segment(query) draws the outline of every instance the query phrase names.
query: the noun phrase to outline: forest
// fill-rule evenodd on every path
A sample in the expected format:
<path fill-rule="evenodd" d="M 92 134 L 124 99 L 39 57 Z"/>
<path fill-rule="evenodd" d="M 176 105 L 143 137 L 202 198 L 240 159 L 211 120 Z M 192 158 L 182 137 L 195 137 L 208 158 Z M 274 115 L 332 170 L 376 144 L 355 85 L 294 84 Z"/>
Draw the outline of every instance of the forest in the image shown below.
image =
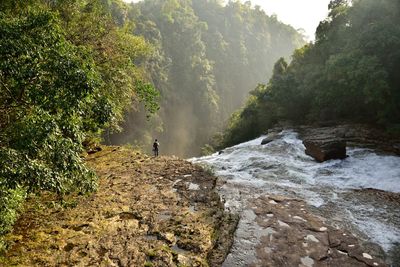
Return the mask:
<path fill-rule="evenodd" d="M 163 153 L 174 153 L 182 156 L 200 154 L 201 148 L 217 130 L 221 130 L 224 122 L 234 110 L 242 105 L 248 91 L 260 82 L 265 82 L 272 73 L 273 62 L 304 44 L 303 36 L 290 26 L 283 24 L 274 16 L 268 16 L 258 7 L 252 8 L 249 2 L 230 1 L 227 5 L 215 0 L 152 0 L 129 5 L 119 0 L 68 0 L 64 1 L 32 0 L 28 1 L 4 0 L 0 4 L 0 204 L 0 237 L 10 231 L 28 195 L 43 192 L 53 192 L 61 196 L 72 193 L 86 194 L 96 190 L 97 176 L 86 166 L 83 153 L 93 145 L 104 142 L 110 144 L 130 144 L 147 149 L 153 138 L 160 138 Z M 0 251 L 6 247 L 0 239 Z"/>
<path fill-rule="evenodd" d="M 155 50 L 151 57 L 144 62 L 149 80 L 160 92 L 160 111 L 146 123 L 146 117 L 140 112 L 131 112 L 126 118 L 123 133 L 110 135 L 108 143 L 133 143 L 149 150 L 154 138 L 159 138 L 164 153 L 187 157 L 199 155 L 202 148 L 217 131 L 221 131 L 230 114 L 243 105 L 248 92 L 259 83 L 267 82 L 272 73 L 273 63 L 280 57 L 289 57 L 293 50 L 300 47 L 304 44 L 303 36 L 290 26 L 280 23 L 275 16 L 268 16 L 258 7 L 252 7 L 249 2 L 243 4 L 238 1 L 229 1 L 225 7 L 223 1 L 209 0 L 167 0 L 152 0 L 129 5 L 125 19 L 133 21 L 135 25 L 135 34 L 145 38 Z"/>
<path fill-rule="evenodd" d="M 286 121 L 295 124 L 320 124 L 346 122 L 365 123 L 371 124 L 393 133 L 400 133 L 400 50 L 400 2 L 392 0 L 333 0 L 329 6 L 329 16 L 318 25 L 315 41 L 293 52 L 290 63 L 282 57 L 275 63 L 272 76 L 267 84 L 260 84 L 250 93 L 246 105 L 232 115 L 224 132 L 216 137 L 215 146 L 220 149 L 257 137 L 278 122 Z"/>
<path fill-rule="evenodd" d="M 141 103 L 149 114 L 155 112 L 158 108 L 159 93 L 150 83 L 146 82 L 143 65 L 134 63 L 151 55 L 152 48 L 144 38 L 132 34 L 132 24 L 118 25 L 112 17 L 112 12 L 118 8 L 117 3 L 96 1 L 1 1 L 0 26 L 0 83 L 1 87 L 0 106 L 0 236 L 9 231 L 17 216 L 18 211 L 27 194 L 45 191 L 55 192 L 61 196 L 75 191 L 83 194 L 95 190 L 97 181 L 94 173 L 87 167 L 81 154 L 90 144 L 99 142 L 105 129 L 116 129 L 127 111 Z"/>
<path fill-rule="evenodd" d="M 400 2 L 396 0 L 331 0 L 329 7 L 329 16 L 316 28 L 316 40 L 307 44 L 302 34 L 292 27 L 280 22 L 276 16 L 269 16 L 258 6 L 253 7 L 250 2 L 210 0 L 147 0 L 137 3 L 127 4 L 120 0 L 1 0 L 0 5 L 0 251 L 7 248 L 1 237 L 11 230 L 25 200 L 31 194 L 49 191 L 61 196 L 73 193 L 84 195 L 96 190 L 98 179 L 85 162 L 84 153 L 95 144 L 129 144 L 149 153 L 152 140 L 159 138 L 161 145 L 161 153 L 189 157 L 234 145 L 258 136 L 279 122 L 286 121 L 296 124 L 359 122 L 377 125 L 390 132 L 400 133 Z"/>

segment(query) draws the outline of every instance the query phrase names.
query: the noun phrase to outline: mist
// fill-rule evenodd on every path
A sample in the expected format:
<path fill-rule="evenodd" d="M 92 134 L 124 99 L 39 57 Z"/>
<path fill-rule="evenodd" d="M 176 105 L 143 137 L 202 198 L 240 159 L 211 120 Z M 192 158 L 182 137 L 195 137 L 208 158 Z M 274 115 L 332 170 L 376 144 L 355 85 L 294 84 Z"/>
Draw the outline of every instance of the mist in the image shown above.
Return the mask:
<path fill-rule="evenodd" d="M 127 114 L 122 133 L 112 135 L 109 140 L 115 144 L 134 143 L 151 153 L 151 144 L 154 139 L 160 140 L 161 144 L 160 150 L 161 154 L 175 155 L 183 157 L 196 156 L 201 154 L 203 146 L 212 141 L 213 136 L 224 128 L 232 113 L 245 104 L 249 92 L 260 83 L 266 83 L 271 76 L 274 62 L 281 57 L 289 58 L 293 51 L 305 43 L 304 36 L 291 27 L 277 20 L 276 16 L 269 16 L 260 8 L 238 2 L 231 2 L 225 5 L 218 1 L 205 0 L 181 2 L 177 4 L 173 1 L 162 1 L 152 0 L 130 5 L 129 18 L 136 22 L 135 34 L 142 36 L 153 45 L 154 49 L 152 57 L 141 63 L 148 78 L 161 93 L 160 111 L 148 121 L 144 112 L 132 112 Z"/>

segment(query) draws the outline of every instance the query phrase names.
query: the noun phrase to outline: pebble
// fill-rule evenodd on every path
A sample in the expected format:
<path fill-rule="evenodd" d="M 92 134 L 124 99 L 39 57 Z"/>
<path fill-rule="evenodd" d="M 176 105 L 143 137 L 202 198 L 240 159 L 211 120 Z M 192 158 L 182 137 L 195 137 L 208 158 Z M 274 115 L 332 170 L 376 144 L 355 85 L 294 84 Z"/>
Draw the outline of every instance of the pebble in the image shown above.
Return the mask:
<path fill-rule="evenodd" d="M 307 240 L 319 243 L 319 240 L 313 235 L 308 235 L 304 238 Z"/>
<path fill-rule="evenodd" d="M 279 226 L 284 227 L 290 227 L 288 224 L 279 220 L 278 221 Z"/>
<path fill-rule="evenodd" d="M 301 263 L 306 266 L 308 267 L 312 267 L 314 264 L 314 260 L 308 256 L 301 258 Z"/>
<path fill-rule="evenodd" d="M 372 259 L 372 256 L 367 253 L 364 253 L 362 254 L 364 258 L 371 259 Z"/>
<path fill-rule="evenodd" d="M 265 250 L 266 253 L 271 253 L 272 251 L 272 249 L 268 247 L 266 247 Z"/>
<path fill-rule="evenodd" d="M 299 216 L 295 216 L 292 218 L 299 220 L 306 222 L 308 221 L 303 218 Z"/>
<path fill-rule="evenodd" d="M 199 190 L 200 188 L 201 187 L 197 184 L 191 183 L 189 183 L 189 185 L 188 189 L 191 190 Z"/>

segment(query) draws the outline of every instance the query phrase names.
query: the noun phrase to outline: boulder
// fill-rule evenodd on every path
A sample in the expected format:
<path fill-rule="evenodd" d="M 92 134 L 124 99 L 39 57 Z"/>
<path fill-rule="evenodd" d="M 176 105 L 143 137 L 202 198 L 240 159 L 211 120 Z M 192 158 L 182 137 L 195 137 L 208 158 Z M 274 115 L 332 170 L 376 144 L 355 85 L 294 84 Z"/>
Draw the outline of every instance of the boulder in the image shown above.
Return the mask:
<path fill-rule="evenodd" d="M 337 139 L 307 139 L 302 142 L 306 148 L 305 153 L 313 158 L 319 162 L 323 162 L 332 159 L 342 159 L 346 158 L 346 142 L 341 139 Z"/>
<path fill-rule="evenodd" d="M 269 143 L 275 140 L 276 139 L 269 136 L 268 136 L 262 140 L 261 145 L 264 145 Z"/>
<path fill-rule="evenodd" d="M 318 128 L 312 127 L 303 127 L 300 131 L 300 136 L 306 149 L 305 152 L 308 155 L 314 158 L 317 162 L 322 162 L 333 159 L 342 159 L 346 158 L 346 145 L 347 145 L 345 136 L 347 131 L 345 127 L 339 126 L 334 127 L 322 127 Z"/>
<path fill-rule="evenodd" d="M 400 156 L 400 143 L 396 144 L 394 144 L 392 145 L 393 149 L 393 151 L 395 154 Z"/>
<path fill-rule="evenodd" d="M 279 133 L 277 132 L 269 132 L 267 136 L 267 137 L 262 140 L 261 145 L 264 145 L 269 143 L 279 138 Z"/>

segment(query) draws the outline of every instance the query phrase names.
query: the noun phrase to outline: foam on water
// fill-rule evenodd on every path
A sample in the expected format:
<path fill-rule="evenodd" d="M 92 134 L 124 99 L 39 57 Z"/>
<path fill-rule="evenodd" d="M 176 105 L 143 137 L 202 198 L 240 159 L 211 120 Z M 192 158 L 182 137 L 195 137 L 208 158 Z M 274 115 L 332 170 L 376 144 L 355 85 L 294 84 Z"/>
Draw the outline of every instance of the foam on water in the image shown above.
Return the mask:
<path fill-rule="evenodd" d="M 348 153 L 349 157 L 343 161 L 339 161 L 330 166 L 322 166 L 321 169 L 330 171 L 332 174 L 323 177 L 322 181 L 328 185 L 332 184 L 344 188 L 372 188 L 399 193 L 400 191 L 400 158 L 394 156 L 376 155 L 373 151 L 366 149 L 359 149 L 349 148 Z"/>
<path fill-rule="evenodd" d="M 265 145 L 260 145 L 262 140 L 265 136 L 226 149 L 221 153 L 216 153 L 206 157 L 189 159 L 195 163 L 206 164 L 212 167 L 218 176 L 224 177 L 231 186 L 225 186 L 221 193 L 228 199 L 235 199 L 229 203 L 240 204 L 230 191 L 237 186 L 244 188 L 250 195 L 254 192 L 262 192 L 289 195 L 303 199 L 313 206 L 323 208 L 328 205 L 336 205 L 336 209 L 343 209 L 343 212 L 339 212 L 342 220 L 351 222 L 370 238 L 381 245 L 386 251 L 395 242 L 400 242 L 400 232 L 398 218 L 393 222 L 386 222 L 373 217 L 376 211 L 376 217 L 385 210 L 379 207 L 369 212 L 361 212 L 360 201 L 342 197 L 342 193 L 352 189 L 373 188 L 398 193 L 400 192 L 400 157 L 385 155 L 379 155 L 370 149 L 354 148 L 347 148 L 348 157 L 343 160 L 332 160 L 322 163 L 318 163 L 304 153 L 305 148 L 295 132 L 288 130 L 281 133 L 278 139 Z M 385 232 L 377 236 L 378 228 Z M 396 209 L 391 211 L 400 213 L 400 206 Z M 231 207 L 237 210 L 239 207 Z"/>
<path fill-rule="evenodd" d="M 332 160 L 322 163 L 317 163 L 310 157 L 304 154 L 305 149 L 301 140 L 298 139 L 296 133 L 291 131 L 284 131 L 280 139 L 263 146 L 259 145 L 264 137 L 262 137 L 228 148 L 220 154 L 216 153 L 210 156 L 191 159 L 194 163 L 205 163 L 211 165 L 218 174 L 225 175 L 233 174 L 237 177 L 246 176 L 253 173 L 264 174 L 264 177 L 280 175 L 279 179 L 295 180 L 299 183 L 303 183 L 311 185 L 322 185 L 348 189 L 353 188 L 372 188 L 399 193 L 400 191 L 400 157 L 384 155 L 378 155 L 371 150 L 367 149 L 353 148 L 348 148 L 347 153 L 349 157 L 344 160 Z M 252 175 L 252 179 L 257 178 Z M 248 180 L 247 176 L 244 180 Z"/>

